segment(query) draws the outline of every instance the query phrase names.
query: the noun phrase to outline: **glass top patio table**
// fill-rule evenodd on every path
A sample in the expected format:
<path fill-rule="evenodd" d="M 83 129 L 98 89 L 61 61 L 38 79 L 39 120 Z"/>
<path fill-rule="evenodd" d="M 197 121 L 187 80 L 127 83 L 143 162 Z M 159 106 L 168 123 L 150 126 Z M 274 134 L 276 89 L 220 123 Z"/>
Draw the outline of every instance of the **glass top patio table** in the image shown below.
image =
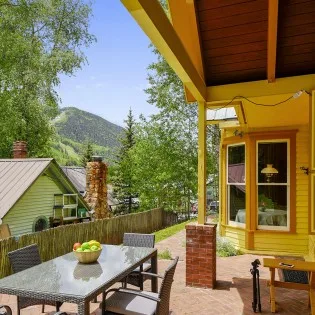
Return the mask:
<path fill-rule="evenodd" d="M 0 279 L 0 293 L 65 302 L 75 303 L 78 304 L 78 314 L 82 315 L 89 314 L 89 302 L 96 296 L 114 284 L 122 279 L 137 267 L 152 257 L 152 272 L 157 273 L 157 250 L 153 248 L 123 246 L 107 245 L 102 245 L 103 250 L 97 262 L 90 264 L 80 264 L 72 252 L 43 263 L 7 277 Z M 157 282 L 152 280 L 152 288 L 153 292 L 157 292 Z"/>

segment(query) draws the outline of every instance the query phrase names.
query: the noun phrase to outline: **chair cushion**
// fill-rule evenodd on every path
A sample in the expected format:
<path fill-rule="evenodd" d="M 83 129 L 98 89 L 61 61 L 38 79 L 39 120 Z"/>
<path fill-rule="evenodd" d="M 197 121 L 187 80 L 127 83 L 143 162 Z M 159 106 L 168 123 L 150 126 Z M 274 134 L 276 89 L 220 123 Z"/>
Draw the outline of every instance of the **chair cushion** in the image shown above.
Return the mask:
<path fill-rule="evenodd" d="M 131 315 L 154 315 L 157 307 L 157 302 L 138 296 L 131 294 L 119 292 L 114 292 L 106 301 L 106 310 L 109 311 L 120 314 Z M 143 292 L 146 294 L 158 298 L 158 294 L 150 292 Z"/>

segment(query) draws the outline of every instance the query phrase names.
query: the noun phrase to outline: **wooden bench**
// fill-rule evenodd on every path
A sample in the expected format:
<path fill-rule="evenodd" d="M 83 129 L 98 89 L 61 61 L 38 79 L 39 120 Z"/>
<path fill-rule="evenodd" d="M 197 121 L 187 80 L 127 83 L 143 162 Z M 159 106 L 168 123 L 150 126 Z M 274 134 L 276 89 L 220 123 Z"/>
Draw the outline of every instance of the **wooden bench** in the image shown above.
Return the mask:
<path fill-rule="evenodd" d="M 309 291 L 311 311 L 311 315 L 315 315 L 315 262 L 308 262 L 296 260 L 282 259 L 264 258 L 263 263 L 264 267 L 268 267 L 270 271 L 270 281 L 267 283 L 270 287 L 270 292 L 271 312 L 276 313 L 275 292 L 275 287 L 281 287 L 289 289 L 302 290 Z M 283 282 L 275 280 L 275 269 L 278 268 L 285 270 L 303 271 L 309 273 L 309 279 L 308 283 Z"/>

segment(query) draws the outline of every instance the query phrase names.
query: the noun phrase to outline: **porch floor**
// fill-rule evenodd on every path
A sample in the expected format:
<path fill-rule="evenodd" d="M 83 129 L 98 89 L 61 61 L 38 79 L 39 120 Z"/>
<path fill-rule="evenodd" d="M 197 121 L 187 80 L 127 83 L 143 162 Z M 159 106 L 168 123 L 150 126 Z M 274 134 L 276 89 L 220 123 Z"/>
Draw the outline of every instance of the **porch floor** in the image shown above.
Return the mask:
<path fill-rule="evenodd" d="M 173 284 L 171 298 L 171 305 L 172 315 L 192 314 L 205 315 L 215 314 L 218 315 L 229 315 L 254 314 L 251 307 L 252 299 L 252 286 L 251 275 L 249 271 L 252 261 L 258 258 L 262 261 L 262 257 L 251 255 L 244 255 L 233 257 L 221 258 L 217 258 L 217 286 L 215 290 L 193 288 L 185 286 L 185 231 L 181 231 L 175 235 L 157 244 L 158 251 L 169 249 L 173 257 L 178 255 L 180 258 L 175 275 L 175 280 Z M 280 288 L 276 288 L 277 313 L 286 315 L 301 314 L 309 314 L 310 310 L 308 307 L 308 294 L 304 291 L 299 291 Z M 266 284 L 269 277 L 269 269 L 260 266 L 260 277 L 262 312 L 264 314 L 271 314 L 269 300 L 269 291 Z M 6 304 L 12 307 L 14 315 L 16 313 L 16 298 L 13 296 L 0 295 L 0 304 Z M 21 314 L 30 315 L 41 314 L 41 306 L 35 306 L 22 310 Z M 61 309 L 71 314 L 76 312 L 76 306 L 72 304 L 64 304 Z M 91 303 L 91 313 L 97 315 L 101 314 L 99 304 Z M 169 260 L 159 260 L 159 273 L 163 272 L 169 263 Z M 46 310 L 50 315 L 53 308 L 46 305 Z M 150 283 L 145 283 L 148 288 Z"/>

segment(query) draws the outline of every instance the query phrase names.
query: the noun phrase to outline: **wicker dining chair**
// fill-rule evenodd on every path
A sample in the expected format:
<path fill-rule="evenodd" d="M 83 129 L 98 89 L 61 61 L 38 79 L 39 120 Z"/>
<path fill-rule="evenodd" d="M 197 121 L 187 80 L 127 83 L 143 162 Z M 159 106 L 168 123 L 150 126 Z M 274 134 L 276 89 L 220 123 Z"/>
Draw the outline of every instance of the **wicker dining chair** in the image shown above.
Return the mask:
<path fill-rule="evenodd" d="M 37 244 L 33 244 L 8 253 L 8 255 L 12 268 L 13 272 L 16 273 L 37 265 L 42 263 L 40 256 L 39 251 Z M 56 306 L 56 311 L 58 312 L 60 307 L 62 303 L 53 301 L 32 298 L 24 297 L 17 296 L 17 311 L 18 315 L 20 315 L 20 310 L 29 306 L 36 305 L 42 305 L 42 313 L 44 313 L 44 309 L 45 305 L 49 305 Z"/>
<path fill-rule="evenodd" d="M 10 307 L 6 305 L 0 305 L 0 314 L 3 315 L 12 315 L 12 311 Z"/>
<path fill-rule="evenodd" d="M 125 246 L 142 247 L 154 248 L 155 244 L 155 235 L 149 234 L 128 233 L 124 233 L 123 241 L 123 245 Z M 123 281 L 124 284 L 125 282 L 125 286 L 126 288 L 126 283 L 136 286 L 140 288 L 140 290 L 143 290 L 143 281 L 147 280 L 149 278 L 147 275 L 143 275 L 141 280 L 140 267 L 138 267 L 129 274 Z M 151 260 L 149 260 L 144 263 L 142 267 L 144 272 L 151 272 Z"/>
<path fill-rule="evenodd" d="M 161 278 L 163 279 L 160 288 L 159 293 L 155 293 L 146 291 L 126 289 L 127 288 L 112 289 L 108 290 L 104 295 L 103 303 L 107 314 L 124 314 L 161 315 L 169 315 L 170 297 L 171 289 L 175 271 L 179 259 L 178 255 L 166 270 L 163 277 L 151 273 L 143 272 L 144 275 Z M 107 294 L 113 292 L 111 296 L 106 299 Z"/>

